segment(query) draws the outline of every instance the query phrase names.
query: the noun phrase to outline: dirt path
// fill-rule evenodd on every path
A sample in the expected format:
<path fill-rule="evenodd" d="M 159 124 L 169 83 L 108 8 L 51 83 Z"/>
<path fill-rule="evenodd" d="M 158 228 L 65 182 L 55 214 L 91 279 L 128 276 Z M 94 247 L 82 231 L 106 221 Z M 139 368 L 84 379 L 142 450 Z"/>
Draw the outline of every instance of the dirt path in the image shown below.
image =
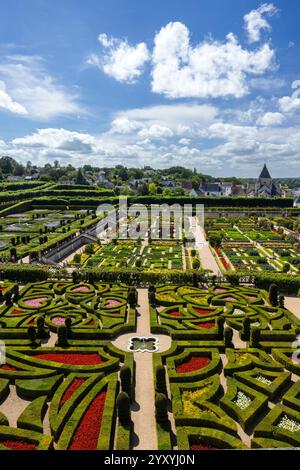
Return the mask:
<path fill-rule="evenodd" d="M 153 371 L 153 357 L 151 353 L 143 352 L 145 353 L 137 352 L 133 354 L 136 366 L 135 402 L 133 405 L 132 414 L 132 418 L 134 425 L 134 433 L 137 441 L 133 444 L 134 450 L 157 450 L 157 439 L 155 413 L 155 397 Z M 137 335 L 142 336 L 150 336 L 150 321 L 148 295 L 148 289 L 138 289 L 138 308 Z"/>

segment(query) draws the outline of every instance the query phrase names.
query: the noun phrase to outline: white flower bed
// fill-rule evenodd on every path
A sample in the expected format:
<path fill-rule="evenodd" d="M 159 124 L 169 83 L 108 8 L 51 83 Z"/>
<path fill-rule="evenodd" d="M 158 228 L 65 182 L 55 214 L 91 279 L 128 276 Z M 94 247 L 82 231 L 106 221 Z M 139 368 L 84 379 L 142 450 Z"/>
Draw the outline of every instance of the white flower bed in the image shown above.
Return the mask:
<path fill-rule="evenodd" d="M 234 402 L 239 408 L 243 410 L 250 406 L 251 402 L 252 402 L 251 398 L 244 393 L 245 392 L 238 391 L 236 398 L 234 401 Z"/>
<path fill-rule="evenodd" d="M 231 314 L 235 316 L 245 315 L 245 312 L 242 310 L 238 309 L 234 309 L 233 313 Z"/>
<path fill-rule="evenodd" d="M 286 415 L 284 415 L 281 419 L 278 425 L 278 427 L 289 431 L 292 432 L 296 432 L 300 431 L 300 423 L 299 423 L 294 420 L 290 418 Z"/>
<path fill-rule="evenodd" d="M 259 375 L 256 377 L 256 381 L 257 380 L 261 382 L 266 385 L 271 385 L 272 383 L 272 381 L 261 375 Z"/>

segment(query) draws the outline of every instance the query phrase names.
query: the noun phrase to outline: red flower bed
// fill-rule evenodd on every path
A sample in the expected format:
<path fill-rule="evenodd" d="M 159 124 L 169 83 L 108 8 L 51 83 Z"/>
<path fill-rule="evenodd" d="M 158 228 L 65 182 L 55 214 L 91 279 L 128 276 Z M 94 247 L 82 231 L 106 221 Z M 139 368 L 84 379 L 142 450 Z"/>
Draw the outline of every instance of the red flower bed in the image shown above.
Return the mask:
<path fill-rule="evenodd" d="M 198 314 L 203 315 L 210 314 L 214 312 L 211 310 L 204 309 L 198 308 L 194 308 L 194 309 Z"/>
<path fill-rule="evenodd" d="M 179 373 L 186 373 L 196 371 L 201 369 L 207 366 L 211 361 L 212 360 L 208 357 L 202 356 L 191 356 L 188 360 L 181 364 L 177 366 L 176 367 L 176 372 Z"/>
<path fill-rule="evenodd" d="M 20 450 L 27 451 L 25 450 L 31 451 L 36 449 L 36 445 L 33 443 L 29 441 L 20 440 L 0 439 L 0 444 L 12 450 Z"/>
<path fill-rule="evenodd" d="M 13 309 L 11 313 L 14 314 L 19 314 L 24 313 L 22 311 L 18 309 L 14 309 L 14 311 Z"/>
<path fill-rule="evenodd" d="M 74 378 L 71 384 L 64 393 L 61 399 L 60 403 L 60 407 L 64 405 L 71 397 L 76 390 L 84 383 L 86 379 L 82 378 Z"/>
<path fill-rule="evenodd" d="M 222 257 L 219 258 L 222 264 L 226 271 L 228 268 L 228 264 L 226 260 Z"/>
<path fill-rule="evenodd" d="M 176 317 L 180 316 L 180 312 L 178 311 L 173 311 L 168 314 L 171 316 Z"/>
<path fill-rule="evenodd" d="M 18 370 L 15 367 L 8 364 L 4 364 L 0 366 L 1 371 L 2 370 L 15 371 Z"/>
<path fill-rule="evenodd" d="M 218 449 L 206 444 L 200 442 L 198 443 L 193 444 L 190 446 L 190 450 L 194 451 L 203 450 L 218 450 Z"/>
<path fill-rule="evenodd" d="M 210 329 L 214 327 L 215 326 L 215 322 L 205 322 L 203 323 L 199 323 L 195 326 L 197 326 L 201 328 Z"/>
<path fill-rule="evenodd" d="M 106 391 L 102 391 L 93 401 L 88 408 L 74 434 L 70 445 L 68 450 L 97 450 L 97 444 L 101 427 L 106 395 Z"/>
<path fill-rule="evenodd" d="M 32 357 L 40 359 L 47 361 L 51 361 L 65 364 L 80 365 L 98 365 L 104 363 L 104 361 L 99 355 L 95 353 L 87 354 L 81 354 L 75 353 L 77 354 L 54 353 L 42 353 Z"/>

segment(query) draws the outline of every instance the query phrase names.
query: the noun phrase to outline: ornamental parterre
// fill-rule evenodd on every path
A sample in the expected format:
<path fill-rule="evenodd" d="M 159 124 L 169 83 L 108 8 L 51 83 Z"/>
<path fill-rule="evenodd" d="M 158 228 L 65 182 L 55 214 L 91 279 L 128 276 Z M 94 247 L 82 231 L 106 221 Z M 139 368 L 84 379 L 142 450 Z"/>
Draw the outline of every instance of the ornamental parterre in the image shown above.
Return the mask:
<path fill-rule="evenodd" d="M 159 284 L 148 288 L 98 280 L 75 279 L 69 280 L 55 278 L 18 286 L 18 294 L 15 298 L 16 282 L 1 282 L 1 292 L 12 293 L 0 303 L 0 339 L 5 342 L 5 363 L 0 365 L 0 450 L 127 450 L 131 448 L 135 431 L 142 443 L 144 437 L 132 422 L 135 417 L 129 403 L 137 393 L 139 370 L 136 360 L 142 360 L 143 388 L 138 391 L 149 401 L 152 397 L 148 392 L 153 386 L 153 416 L 158 449 L 174 450 L 173 429 L 161 425 L 163 393 L 170 404 L 178 450 L 205 450 L 300 446 L 299 363 L 293 359 L 293 343 L 300 331 L 300 320 L 283 306 L 271 304 L 268 291 L 250 285 L 240 286 L 209 283 L 208 287 L 202 288 L 189 284 Z M 127 350 L 128 336 L 134 336 L 145 314 L 150 322 L 151 336 L 160 338 L 158 353 L 133 353 Z M 23 411 L 17 419 L 17 427 L 11 426 L 9 402 L 24 400 Z M 238 425 L 249 435 L 247 440 L 238 431 Z M 142 404 L 138 412 L 144 413 Z M 46 428 L 51 434 L 43 434 Z"/>

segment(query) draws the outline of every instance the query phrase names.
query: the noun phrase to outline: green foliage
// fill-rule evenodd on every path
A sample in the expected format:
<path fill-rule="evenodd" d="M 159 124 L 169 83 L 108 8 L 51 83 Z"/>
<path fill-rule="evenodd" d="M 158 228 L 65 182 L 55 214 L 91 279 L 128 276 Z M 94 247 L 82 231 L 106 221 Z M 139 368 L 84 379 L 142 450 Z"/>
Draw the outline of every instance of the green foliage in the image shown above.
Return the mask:
<path fill-rule="evenodd" d="M 269 288 L 269 300 L 270 304 L 274 307 L 278 306 L 278 286 L 275 284 L 271 284 Z"/>
<path fill-rule="evenodd" d="M 156 389 L 158 393 L 167 393 L 166 378 L 166 373 L 165 369 L 163 365 L 158 365 L 156 368 Z"/>
<path fill-rule="evenodd" d="M 122 424 L 127 424 L 129 423 L 131 418 L 130 407 L 130 400 L 128 394 L 122 391 L 118 394 L 116 402 L 117 410 L 119 419 Z"/>
<path fill-rule="evenodd" d="M 121 388 L 123 392 L 127 393 L 128 397 L 131 398 L 132 394 L 131 386 L 132 386 L 131 368 L 127 365 L 123 365 L 120 370 L 120 374 Z"/>
<path fill-rule="evenodd" d="M 167 396 L 163 393 L 156 393 L 155 399 L 155 403 L 156 417 L 157 421 L 161 423 L 168 421 L 168 401 Z"/>

